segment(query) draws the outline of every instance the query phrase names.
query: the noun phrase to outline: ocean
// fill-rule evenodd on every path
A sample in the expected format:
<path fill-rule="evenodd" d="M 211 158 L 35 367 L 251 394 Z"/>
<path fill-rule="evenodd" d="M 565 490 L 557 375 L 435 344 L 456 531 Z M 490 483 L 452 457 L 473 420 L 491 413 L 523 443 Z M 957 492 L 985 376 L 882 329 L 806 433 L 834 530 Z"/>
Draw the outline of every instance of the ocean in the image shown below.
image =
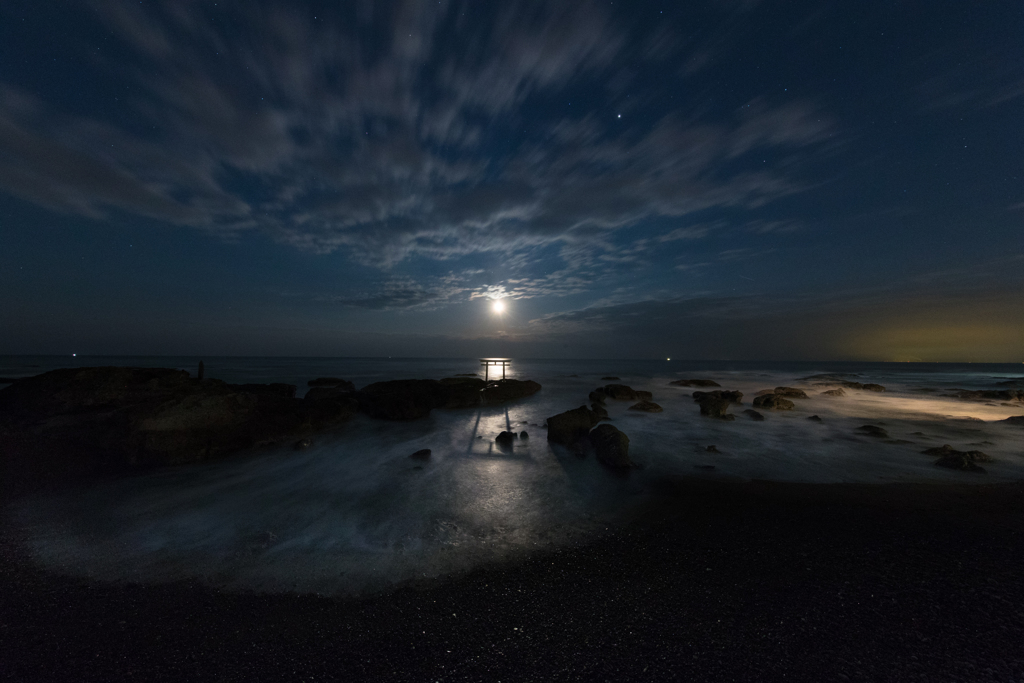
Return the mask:
<path fill-rule="evenodd" d="M 1024 402 L 963 401 L 948 395 L 950 389 L 1024 389 L 1024 364 L 654 361 L 513 359 L 507 376 L 538 381 L 544 388 L 535 396 L 501 406 L 435 411 L 426 419 L 404 423 L 376 421 L 360 415 L 336 430 L 315 436 L 313 448 L 296 452 L 287 444 L 216 461 L 113 479 L 87 488 L 19 500 L 4 511 L 7 521 L 23 529 L 31 556 L 43 567 L 98 580 L 155 582 L 194 579 L 226 589 L 353 595 L 390 589 L 399 584 L 454 574 L 535 551 L 584 542 L 619 527 L 658 496 L 660 482 L 678 477 L 805 482 L 994 482 L 1024 479 L 1024 429 L 999 421 L 1024 412 Z M 478 359 L 244 358 L 203 358 L 206 376 L 232 382 L 284 382 L 298 385 L 302 396 L 308 380 L 323 376 L 342 377 L 360 386 L 385 379 L 436 378 L 479 371 Z M 611 422 L 630 437 L 630 457 L 642 467 L 620 477 L 593 460 L 546 443 L 544 419 L 586 403 L 590 390 L 613 381 L 651 392 L 665 412 L 654 414 L 626 411 L 631 402 L 608 401 Z M 195 372 L 199 357 L 16 357 L 0 357 L 0 377 L 27 376 L 60 367 L 106 365 L 177 367 Z M 746 395 L 732 423 L 703 418 L 690 395 L 694 389 L 669 385 L 680 378 L 710 379 Z M 791 411 L 766 413 L 759 423 L 741 414 L 758 390 L 792 385 L 808 392 Z M 941 469 L 922 450 L 948 444 L 959 450 L 981 450 L 993 458 L 984 475 Z M 801 378 L 839 372 L 848 380 L 885 385 L 885 393 L 847 389 L 844 398 L 820 396 L 827 387 Z M 495 448 L 494 437 L 504 429 L 529 432 L 509 453 Z M 889 438 L 867 436 L 856 428 L 869 424 L 886 429 Z M 407 457 L 423 447 L 433 451 L 427 463 Z"/>

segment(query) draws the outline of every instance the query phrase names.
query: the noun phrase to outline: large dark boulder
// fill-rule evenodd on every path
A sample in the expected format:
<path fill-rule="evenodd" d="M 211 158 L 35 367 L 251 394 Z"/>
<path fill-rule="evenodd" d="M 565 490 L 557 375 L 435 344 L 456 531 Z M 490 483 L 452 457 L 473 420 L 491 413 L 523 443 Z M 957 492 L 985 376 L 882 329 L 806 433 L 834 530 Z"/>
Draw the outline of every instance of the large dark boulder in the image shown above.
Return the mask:
<path fill-rule="evenodd" d="M 482 391 L 486 385 L 485 381 L 477 377 L 458 376 L 439 380 L 444 388 L 445 400 L 443 408 L 468 408 L 482 405 Z"/>
<path fill-rule="evenodd" d="M 191 378 L 187 372 L 172 369 L 102 367 L 61 369 L 19 381 L 0 391 L 0 430 L 6 435 L 1 464 L 6 482 L 61 479 L 105 472 L 119 472 L 142 467 L 201 461 L 260 444 L 275 443 L 312 430 L 337 424 L 351 417 L 353 405 L 331 405 L 322 410 L 310 410 L 311 404 L 293 397 L 294 385 L 233 385 L 214 379 L 202 380 Z"/>
<path fill-rule="evenodd" d="M 628 386 L 619 384 L 610 384 L 603 387 L 602 391 L 609 397 L 616 400 L 637 400 L 637 392 Z"/>
<path fill-rule="evenodd" d="M 597 459 L 603 464 L 614 469 L 625 470 L 636 466 L 629 457 L 629 437 L 612 425 L 606 423 L 598 426 L 589 433 L 589 440 L 594 449 Z"/>
<path fill-rule="evenodd" d="M 481 397 L 483 405 L 495 405 L 530 396 L 541 390 L 541 385 L 535 381 L 527 380 L 503 379 L 488 383 L 481 393 Z"/>
<path fill-rule="evenodd" d="M 585 405 L 562 413 L 546 419 L 548 429 L 547 437 L 548 441 L 566 446 L 571 446 L 584 439 L 590 431 L 601 419 L 596 412 L 589 410 Z"/>
<path fill-rule="evenodd" d="M 698 391 L 692 393 L 695 402 L 699 404 L 701 415 L 728 420 L 734 420 L 735 416 L 728 413 L 728 408 L 733 404 L 740 404 L 743 394 L 738 391 L 726 391 L 717 390 L 708 392 Z"/>
<path fill-rule="evenodd" d="M 754 407 L 769 410 L 790 410 L 796 405 L 791 401 L 775 393 L 756 397 L 753 402 Z"/>

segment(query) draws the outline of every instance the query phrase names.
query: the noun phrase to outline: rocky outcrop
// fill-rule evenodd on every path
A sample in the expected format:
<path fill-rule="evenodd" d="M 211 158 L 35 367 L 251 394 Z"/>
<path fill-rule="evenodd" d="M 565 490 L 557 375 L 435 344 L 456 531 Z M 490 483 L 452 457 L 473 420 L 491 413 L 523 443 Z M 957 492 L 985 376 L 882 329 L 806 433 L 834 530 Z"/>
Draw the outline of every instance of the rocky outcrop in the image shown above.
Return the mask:
<path fill-rule="evenodd" d="M 776 387 L 774 390 L 774 394 L 785 398 L 793 398 L 804 399 L 808 398 L 807 394 L 802 390 L 790 387 Z"/>
<path fill-rule="evenodd" d="M 726 391 L 717 390 L 708 392 L 697 391 L 692 394 L 695 401 L 700 407 L 700 414 L 720 419 L 732 420 L 736 417 L 727 412 L 729 407 L 733 404 L 740 404 L 743 394 L 738 391 Z"/>
<path fill-rule="evenodd" d="M 590 410 L 584 405 L 579 408 L 564 412 L 546 419 L 546 423 L 548 427 L 547 440 L 551 442 L 567 446 L 571 446 L 586 438 L 592 427 L 598 424 L 600 418 L 595 412 Z"/>
<path fill-rule="evenodd" d="M 744 415 L 755 421 L 764 421 L 765 419 L 764 415 L 757 411 L 752 409 L 747 409 L 743 411 Z"/>
<path fill-rule="evenodd" d="M 935 463 L 936 466 L 965 471 L 985 473 L 985 470 L 975 463 L 982 462 L 992 462 L 993 458 L 980 451 L 957 451 L 947 444 L 941 447 L 926 449 L 923 454 L 940 457 Z"/>
<path fill-rule="evenodd" d="M 351 382 L 343 379 L 326 377 L 327 378 L 318 378 L 308 381 L 307 385 L 310 387 L 325 387 L 338 389 L 339 391 L 354 392 L 356 389 L 355 385 Z"/>
<path fill-rule="evenodd" d="M 845 390 L 841 388 L 829 390 L 820 393 L 820 395 L 824 396 L 835 397 L 842 397 L 846 395 Z"/>
<path fill-rule="evenodd" d="M 879 384 L 871 383 L 862 383 L 850 380 L 844 379 L 844 377 L 857 375 L 831 374 L 820 374 L 802 378 L 802 381 L 809 381 L 819 385 L 839 384 L 843 387 L 853 389 L 881 392 L 886 391 L 885 387 Z"/>
<path fill-rule="evenodd" d="M 854 388 L 859 388 L 863 390 L 877 392 L 881 393 L 886 391 L 886 388 L 882 385 L 873 383 L 869 383 Z"/>
<path fill-rule="evenodd" d="M 966 400 L 980 400 L 1003 401 L 1010 402 L 1017 401 L 1024 402 L 1024 390 L 974 390 L 954 389 L 953 392 L 958 398 Z"/>
<path fill-rule="evenodd" d="M 294 385 L 232 385 L 215 379 L 197 380 L 184 371 L 171 369 L 100 367 L 62 369 L 23 379 L 0 391 L 0 428 L 7 435 L 2 464 L 5 480 L 63 479 L 76 476 L 206 460 L 257 445 L 280 442 L 298 435 L 339 424 L 354 415 L 355 404 L 351 401 L 310 402 L 294 398 Z"/>
<path fill-rule="evenodd" d="M 755 398 L 753 402 L 754 407 L 769 410 L 791 410 L 795 405 L 793 402 L 779 395 L 773 393 L 771 394 L 763 395 Z"/>
<path fill-rule="evenodd" d="M 481 400 L 483 405 L 494 405 L 531 396 L 541 390 L 541 385 L 535 381 L 527 380 L 504 379 L 490 382 L 481 392 Z"/>
<path fill-rule="evenodd" d="M 639 411 L 653 413 L 658 413 L 663 412 L 663 408 L 659 405 L 648 400 L 644 400 L 629 407 L 628 410 Z"/>
<path fill-rule="evenodd" d="M 673 386 L 688 387 L 699 387 L 703 388 L 712 387 L 720 387 L 721 385 L 714 381 L 705 379 L 682 379 L 670 382 L 669 384 Z"/>
<path fill-rule="evenodd" d="M 613 469 L 626 470 L 637 466 L 629 457 L 629 437 L 612 425 L 606 423 L 598 426 L 590 432 L 588 438 L 595 451 L 597 459 L 603 464 Z"/>

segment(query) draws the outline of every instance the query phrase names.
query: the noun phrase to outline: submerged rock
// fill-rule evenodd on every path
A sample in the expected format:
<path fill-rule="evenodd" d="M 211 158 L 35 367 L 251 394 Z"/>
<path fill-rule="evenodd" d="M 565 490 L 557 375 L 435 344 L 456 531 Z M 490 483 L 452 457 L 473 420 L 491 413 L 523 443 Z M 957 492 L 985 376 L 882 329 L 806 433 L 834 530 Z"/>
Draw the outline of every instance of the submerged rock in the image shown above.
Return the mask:
<path fill-rule="evenodd" d="M 640 390 L 635 391 L 637 401 L 653 401 L 653 396 L 652 392 Z"/>
<path fill-rule="evenodd" d="M 609 414 L 607 409 L 604 405 L 595 403 L 591 405 L 591 410 L 598 415 L 599 419 L 604 420 L 609 419 Z"/>
<path fill-rule="evenodd" d="M 589 393 L 588 398 L 592 404 L 604 404 L 607 398 L 607 394 L 601 389 L 597 389 Z"/>
<path fill-rule="evenodd" d="M 864 390 L 876 392 L 884 392 L 887 390 L 883 385 L 871 383 L 863 384 L 860 388 Z"/>
<path fill-rule="evenodd" d="M 630 410 L 654 413 L 658 413 L 663 412 L 663 408 L 659 405 L 648 400 L 644 400 L 627 408 Z"/>
<path fill-rule="evenodd" d="M 818 423 L 822 423 L 824 421 L 817 415 L 813 415 L 806 418 L 810 421 L 813 421 Z"/>
<path fill-rule="evenodd" d="M 413 453 L 409 456 L 411 459 L 423 461 L 428 460 L 431 456 L 432 452 L 431 449 L 422 449 Z"/>
<path fill-rule="evenodd" d="M 956 450 L 947 444 L 941 447 L 926 449 L 923 453 L 927 455 L 940 456 L 934 465 L 962 471 L 985 473 L 984 468 L 980 467 L 976 462 L 993 462 L 992 458 L 980 451 L 969 451 L 965 452 Z"/>
<path fill-rule="evenodd" d="M 954 389 L 953 391 L 958 398 L 966 400 L 986 400 L 1009 401 L 1017 401 L 1024 402 L 1024 390 L 974 390 Z"/>
<path fill-rule="evenodd" d="M 845 390 L 841 388 L 829 390 L 820 393 L 820 395 L 824 396 L 835 397 L 842 397 L 846 395 Z"/>
<path fill-rule="evenodd" d="M 775 387 L 774 393 L 785 398 L 795 398 L 804 399 L 808 398 L 807 394 L 802 390 L 790 387 Z"/>
<path fill-rule="evenodd" d="M 598 460 L 603 464 L 614 469 L 628 469 L 636 466 L 629 457 L 629 437 L 614 426 L 609 424 L 601 424 L 589 433 L 589 440 L 595 451 Z"/>
<path fill-rule="evenodd" d="M 857 431 L 870 436 L 882 438 L 888 437 L 888 433 L 884 428 L 873 425 L 864 425 L 857 428 Z"/>
<path fill-rule="evenodd" d="M 721 385 L 714 381 L 705 379 L 683 379 L 672 381 L 668 384 L 675 386 L 688 387 L 700 387 L 704 388 L 709 387 L 720 387 Z"/>
<path fill-rule="evenodd" d="M 754 407 L 759 408 L 773 410 L 791 410 L 795 405 L 792 401 L 773 393 L 774 394 L 763 395 L 755 398 L 753 402 Z"/>
<path fill-rule="evenodd" d="M 765 419 L 764 415 L 757 411 L 752 409 L 747 409 L 743 411 L 744 415 L 748 416 L 751 420 L 758 421 L 764 421 Z"/>
<path fill-rule="evenodd" d="M 590 410 L 585 406 L 561 413 L 555 416 L 547 418 L 546 423 L 548 431 L 547 440 L 565 446 L 571 446 L 585 438 L 592 428 L 600 422 L 600 417 L 595 412 Z"/>

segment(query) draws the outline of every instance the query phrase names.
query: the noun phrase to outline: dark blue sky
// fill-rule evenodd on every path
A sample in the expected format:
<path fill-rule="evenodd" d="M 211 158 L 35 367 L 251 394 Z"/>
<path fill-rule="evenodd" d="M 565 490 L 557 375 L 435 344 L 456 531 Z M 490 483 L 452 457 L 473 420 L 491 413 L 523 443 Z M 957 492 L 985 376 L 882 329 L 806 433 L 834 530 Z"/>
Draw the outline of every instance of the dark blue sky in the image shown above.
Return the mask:
<path fill-rule="evenodd" d="M 0 353 L 444 355 L 1019 361 L 1024 359 L 1024 9 L 1020 2 L 571 2 L 251 2 L 6 2 L 0 14 Z M 503 317 L 488 308 L 497 296 L 509 305 Z"/>

